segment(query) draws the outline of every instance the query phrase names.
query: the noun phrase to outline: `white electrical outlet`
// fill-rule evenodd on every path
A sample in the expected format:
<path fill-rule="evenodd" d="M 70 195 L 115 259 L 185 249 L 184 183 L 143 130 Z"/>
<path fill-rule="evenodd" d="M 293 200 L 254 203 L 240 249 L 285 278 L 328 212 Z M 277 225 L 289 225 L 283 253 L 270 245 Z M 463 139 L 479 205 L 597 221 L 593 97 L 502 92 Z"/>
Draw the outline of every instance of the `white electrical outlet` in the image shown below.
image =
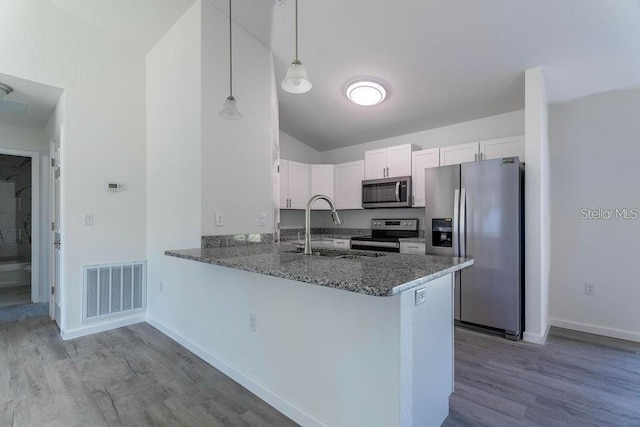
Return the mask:
<path fill-rule="evenodd" d="M 94 222 L 94 218 L 92 213 L 84 213 L 83 216 L 83 225 L 86 226 L 93 226 Z"/>
<path fill-rule="evenodd" d="M 419 305 L 424 303 L 426 300 L 426 288 L 422 288 L 415 291 L 415 305 Z"/>
<path fill-rule="evenodd" d="M 266 213 L 262 212 L 260 213 L 259 214 L 259 226 L 266 226 L 267 224 L 267 220 Z"/>
<path fill-rule="evenodd" d="M 257 328 L 257 315 L 254 313 L 249 313 L 249 330 L 252 332 L 256 332 Z"/>
<path fill-rule="evenodd" d="M 224 221 L 223 212 L 219 211 L 215 213 L 215 220 L 216 226 L 222 226 L 224 225 Z"/>
<path fill-rule="evenodd" d="M 595 284 L 586 282 L 585 285 L 585 294 L 590 295 L 595 295 Z"/>

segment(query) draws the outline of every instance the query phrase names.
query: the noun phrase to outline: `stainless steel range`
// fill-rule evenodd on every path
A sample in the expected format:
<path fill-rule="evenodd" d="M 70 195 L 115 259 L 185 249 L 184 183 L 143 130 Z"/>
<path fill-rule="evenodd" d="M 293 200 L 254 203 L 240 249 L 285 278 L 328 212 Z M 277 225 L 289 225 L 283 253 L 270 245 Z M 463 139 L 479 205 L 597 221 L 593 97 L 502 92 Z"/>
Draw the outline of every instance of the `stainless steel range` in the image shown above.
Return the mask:
<path fill-rule="evenodd" d="M 400 238 L 405 238 L 418 237 L 418 219 L 371 219 L 372 229 L 371 236 L 360 236 L 351 238 L 351 249 L 393 252 L 400 252 Z"/>

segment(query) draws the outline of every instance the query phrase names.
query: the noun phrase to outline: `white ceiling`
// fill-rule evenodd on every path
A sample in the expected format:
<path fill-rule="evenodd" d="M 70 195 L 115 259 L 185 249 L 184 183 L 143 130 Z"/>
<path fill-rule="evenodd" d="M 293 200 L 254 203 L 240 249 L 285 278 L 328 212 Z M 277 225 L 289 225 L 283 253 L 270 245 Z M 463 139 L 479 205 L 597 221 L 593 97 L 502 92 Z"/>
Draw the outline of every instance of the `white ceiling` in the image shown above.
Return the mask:
<path fill-rule="evenodd" d="M 279 90 L 281 129 L 320 151 L 517 110 L 524 107 L 524 69 L 543 66 L 550 102 L 560 102 L 600 92 L 640 86 L 640 0 L 406 0 L 395 2 L 384 0 L 300 0 L 300 58 L 307 69 L 314 86 L 308 94 L 295 95 Z M 147 52 L 192 4 L 195 0 L 47 0 L 138 50 Z M 288 0 L 278 7 L 273 0 L 233 0 L 235 21 L 274 52 L 277 74 L 281 79 L 294 55 L 294 0 Z M 388 99 L 378 106 L 366 108 L 350 104 L 344 94 L 344 87 L 354 79 L 363 76 L 373 77 L 386 84 Z M 228 6 L 227 0 L 206 0 L 226 15 Z"/>
<path fill-rule="evenodd" d="M 0 111 L 0 124 L 32 128 L 42 128 L 47 122 L 54 110 L 63 91 L 58 88 L 26 80 L 3 74 L 0 74 L 0 82 L 8 85 L 13 88 L 13 92 L 1 99 L 11 101 L 16 101 L 27 104 L 27 108 L 26 113 L 21 115 L 3 111 Z"/>

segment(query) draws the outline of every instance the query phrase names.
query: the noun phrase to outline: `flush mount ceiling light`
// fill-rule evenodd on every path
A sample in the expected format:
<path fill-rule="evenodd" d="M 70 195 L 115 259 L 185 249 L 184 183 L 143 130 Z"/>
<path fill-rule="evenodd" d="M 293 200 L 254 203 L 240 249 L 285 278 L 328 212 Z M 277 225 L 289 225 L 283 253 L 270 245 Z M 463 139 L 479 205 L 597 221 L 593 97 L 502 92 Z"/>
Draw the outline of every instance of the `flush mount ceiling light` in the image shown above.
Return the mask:
<path fill-rule="evenodd" d="M 307 93 L 312 87 L 312 83 L 309 81 L 307 73 L 301 62 L 298 58 L 298 0 L 295 0 L 295 58 L 292 62 L 281 85 L 284 90 L 291 93 Z"/>
<path fill-rule="evenodd" d="M 358 105 L 365 106 L 372 106 L 380 103 L 386 98 L 386 89 L 381 85 L 371 81 L 359 81 L 349 85 L 346 91 L 347 98 L 352 102 Z"/>
<path fill-rule="evenodd" d="M 0 98 L 2 98 L 7 95 L 14 91 L 13 90 L 10 86 L 0 83 Z"/>
<path fill-rule="evenodd" d="M 230 94 L 226 99 L 220 112 L 219 111 L 219 116 L 225 119 L 234 120 L 241 119 L 244 115 L 238 111 L 237 102 L 232 94 L 232 24 L 232 17 L 231 0 L 229 0 L 229 90 Z"/>

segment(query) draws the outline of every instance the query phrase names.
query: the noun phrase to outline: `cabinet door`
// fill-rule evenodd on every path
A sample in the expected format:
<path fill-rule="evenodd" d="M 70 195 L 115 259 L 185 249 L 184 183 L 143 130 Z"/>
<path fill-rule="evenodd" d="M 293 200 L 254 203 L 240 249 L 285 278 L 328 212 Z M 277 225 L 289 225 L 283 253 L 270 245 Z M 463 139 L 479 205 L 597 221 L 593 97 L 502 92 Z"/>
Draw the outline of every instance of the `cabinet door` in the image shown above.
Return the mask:
<path fill-rule="evenodd" d="M 480 143 L 480 160 L 487 160 L 501 158 L 518 156 L 521 162 L 524 162 L 524 149 L 525 145 L 524 140 L 524 136 L 517 136 L 513 137 L 482 141 Z"/>
<path fill-rule="evenodd" d="M 309 166 L 306 164 L 290 161 L 289 160 L 288 180 L 290 207 L 292 209 L 305 209 L 309 198 Z"/>
<path fill-rule="evenodd" d="M 325 195 L 334 200 L 334 165 L 310 165 L 310 197 L 317 194 Z M 312 207 L 313 210 L 329 210 L 330 208 L 328 203 L 324 200 L 317 200 Z"/>
<path fill-rule="evenodd" d="M 377 179 L 386 177 L 387 157 L 387 150 L 385 147 L 384 149 L 380 149 L 368 151 L 365 152 L 365 179 Z"/>
<path fill-rule="evenodd" d="M 289 192 L 288 179 L 289 161 L 281 159 L 279 165 L 279 177 L 278 175 L 279 183 L 279 188 L 280 194 L 279 198 L 280 202 L 279 204 L 281 209 L 287 209 L 288 207 Z"/>
<path fill-rule="evenodd" d="M 444 166 L 476 161 L 478 160 L 479 146 L 478 142 L 446 147 L 440 147 L 440 166 Z"/>
<path fill-rule="evenodd" d="M 424 243 L 400 242 L 400 253 L 403 254 L 426 255 L 426 244 Z"/>
<path fill-rule="evenodd" d="M 335 174 L 334 191 L 335 197 L 334 201 L 336 204 L 337 209 L 362 209 L 362 180 L 364 180 L 365 161 L 356 161 L 335 165 Z"/>
<path fill-rule="evenodd" d="M 414 207 L 425 207 L 425 169 L 440 166 L 440 152 L 439 148 L 424 150 L 412 152 L 412 181 L 413 203 Z"/>
<path fill-rule="evenodd" d="M 412 144 L 406 144 L 387 148 L 387 162 L 388 172 L 387 177 L 394 177 L 409 176 L 411 175 L 412 159 Z"/>
<path fill-rule="evenodd" d="M 334 244 L 334 248 L 348 250 L 350 249 L 350 239 L 335 239 L 333 240 Z"/>

